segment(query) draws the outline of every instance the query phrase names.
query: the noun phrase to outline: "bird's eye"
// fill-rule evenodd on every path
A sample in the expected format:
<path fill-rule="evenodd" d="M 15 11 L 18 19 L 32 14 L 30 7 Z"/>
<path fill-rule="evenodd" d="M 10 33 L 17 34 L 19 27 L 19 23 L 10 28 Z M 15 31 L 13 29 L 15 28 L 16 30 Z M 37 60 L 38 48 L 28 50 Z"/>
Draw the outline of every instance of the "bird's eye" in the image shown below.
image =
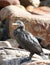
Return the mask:
<path fill-rule="evenodd" d="M 17 30 L 20 31 L 20 29 Z"/>

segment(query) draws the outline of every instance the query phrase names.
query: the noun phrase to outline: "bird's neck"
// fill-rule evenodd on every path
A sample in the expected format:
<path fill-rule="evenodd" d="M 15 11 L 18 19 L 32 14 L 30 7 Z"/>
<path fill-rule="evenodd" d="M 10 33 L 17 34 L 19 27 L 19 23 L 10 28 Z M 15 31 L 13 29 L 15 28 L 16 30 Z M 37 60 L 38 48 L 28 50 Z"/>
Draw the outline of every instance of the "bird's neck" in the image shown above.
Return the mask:
<path fill-rule="evenodd" d="M 26 27 L 24 27 L 21 26 L 16 29 L 20 29 L 22 31 L 23 30 L 24 32 L 25 28 Z"/>

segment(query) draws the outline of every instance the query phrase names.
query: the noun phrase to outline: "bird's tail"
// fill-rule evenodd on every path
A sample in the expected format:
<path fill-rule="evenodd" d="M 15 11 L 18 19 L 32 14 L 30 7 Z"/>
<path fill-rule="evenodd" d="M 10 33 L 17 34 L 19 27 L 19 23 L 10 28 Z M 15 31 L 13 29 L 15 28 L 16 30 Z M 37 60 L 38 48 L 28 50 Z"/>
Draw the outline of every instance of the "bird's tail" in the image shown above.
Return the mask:
<path fill-rule="evenodd" d="M 40 53 L 42 54 L 40 55 L 43 59 L 44 60 L 48 60 L 48 59 L 44 53 Z"/>

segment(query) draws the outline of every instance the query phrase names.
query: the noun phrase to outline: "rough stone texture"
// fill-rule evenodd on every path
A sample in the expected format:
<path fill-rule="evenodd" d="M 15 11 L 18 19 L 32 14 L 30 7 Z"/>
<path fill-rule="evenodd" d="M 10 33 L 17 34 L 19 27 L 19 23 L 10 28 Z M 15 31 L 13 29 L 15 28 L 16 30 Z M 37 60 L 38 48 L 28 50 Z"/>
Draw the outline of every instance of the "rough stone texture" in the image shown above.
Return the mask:
<path fill-rule="evenodd" d="M 25 65 L 50 65 L 50 62 L 40 61 L 42 62 L 37 61 L 39 62 L 32 62 L 24 64 Z"/>
<path fill-rule="evenodd" d="M 10 5 L 17 5 L 18 4 L 19 5 L 20 4 L 19 0 L 0 0 L 0 7 L 4 7 Z"/>
<path fill-rule="evenodd" d="M 33 5 L 34 7 L 38 7 L 40 4 L 40 0 L 19 0 L 21 4 L 22 5 L 26 7 L 29 5 Z M 26 4 L 26 2 L 27 2 L 27 3 Z"/>
<path fill-rule="evenodd" d="M 0 41 L 0 48 L 3 47 L 7 47 L 12 48 L 12 45 L 7 41 Z"/>
<path fill-rule="evenodd" d="M 11 45 L 13 48 L 18 48 L 19 46 L 19 45 L 15 39 L 9 39 L 5 40 L 8 41 Z"/>
<path fill-rule="evenodd" d="M 33 0 L 0 0 L 0 8 L 2 8 L 9 5 L 20 5 L 20 4 L 26 7 L 26 6 L 31 5 L 36 6 L 34 7 L 38 7 L 40 4 L 40 0 L 35 0 L 37 1 Z M 26 2 L 27 2 L 27 3 L 26 4 Z"/>
<path fill-rule="evenodd" d="M 39 59 L 39 56 L 35 55 L 33 56 L 32 61 L 25 62 L 21 64 L 20 63 L 20 62 L 22 59 L 23 58 L 28 57 L 29 56 L 29 52 L 28 52 L 23 49 L 24 50 L 17 48 L 18 49 L 10 48 L 12 49 L 6 48 L 8 49 L 0 48 L 0 65 L 46 65 L 50 65 L 50 60 L 44 60 L 40 57 Z M 35 60 L 37 61 L 34 61 Z"/>
<path fill-rule="evenodd" d="M 50 8 L 46 6 L 43 6 L 35 8 L 31 5 L 30 5 L 26 7 L 27 11 L 28 11 L 33 14 L 40 15 L 46 15 L 50 14 Z"/>
<path fill-rule="evenodd" d="M 10 39 L 7 41 L 0 41 L 0 65 L 50 65 L 50 56 L 46 55 L 48 56 L 48 60 L 43 60 L 42 57 L 36 54 L 34 54 L 31 60 L 32 61 L 28 61 L 24 62 L 21 64 L 20 63 L 21 60 L 29 56 L 30 53 L 27 51 L 23 49 L 17 48 L 14 47 L 16 46 L 12 46 L 12 45 L 12 40 L 14 41 L 13 44 L 14 42 L 17 43 L 12 39 Z M 46 52 L 50 53 L 50 51 L 46 49 L 42 49 L 44 50 L 44 53 L 48 53 Z M 12 47 L 9 47 L 9 45 L 8 46 L 7 43 L 9 40 L 9 44 L 10 44 L 11 44 Z"/>
<path fill-rule="evenodd" d="M 20 55 L 22 57 L 21 53 L 23 53 L 22 50 L 18 49 L 17 50 L 5 49 L 0 49 L 0 65 L 19 65 L 20 63 Z M 25 54 L 28 55 L 28 54 L 29 53 Z M 24 56 L 25 56 L 25 55 L 24 54 Z"/>
<path fill-rule="evenodd" d="M 26 25 L 26 30 L 27 30 L 33 34 L 33 35 L 42 37 L 46 40 L 42 41 L 42 45 L 47 48 L 50 49 L 50 15 L 43 15 L 45 16 L 37 15 L 33 15 L 26 11 L 24 7 L 20 6 L 15 6 L 11 5 L 11 6 L 6 7 L 1 10 L 0 12 L 0 16 L 1 20 L 3 20 L 7 18 L 9 18 L 9 34 L 12 38 L 13 36 L 12 32 L 13 34 L 13 32 L 16 27 L 17 26 L 12 26 L 12 24 L 15 20 L 20 19 L 20 20 L 24 21 L 25 27 Z"/>

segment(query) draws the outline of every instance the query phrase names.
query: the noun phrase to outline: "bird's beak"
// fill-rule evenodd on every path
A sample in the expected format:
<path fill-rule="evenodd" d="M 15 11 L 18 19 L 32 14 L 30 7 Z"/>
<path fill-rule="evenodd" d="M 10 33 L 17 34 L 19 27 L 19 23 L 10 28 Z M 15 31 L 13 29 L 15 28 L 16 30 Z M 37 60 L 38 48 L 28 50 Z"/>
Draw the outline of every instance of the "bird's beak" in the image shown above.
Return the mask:
<path fill-rule="evenodd" d="M 12 23 L 12 25 L 20 25 L 17 23 Z"/>

